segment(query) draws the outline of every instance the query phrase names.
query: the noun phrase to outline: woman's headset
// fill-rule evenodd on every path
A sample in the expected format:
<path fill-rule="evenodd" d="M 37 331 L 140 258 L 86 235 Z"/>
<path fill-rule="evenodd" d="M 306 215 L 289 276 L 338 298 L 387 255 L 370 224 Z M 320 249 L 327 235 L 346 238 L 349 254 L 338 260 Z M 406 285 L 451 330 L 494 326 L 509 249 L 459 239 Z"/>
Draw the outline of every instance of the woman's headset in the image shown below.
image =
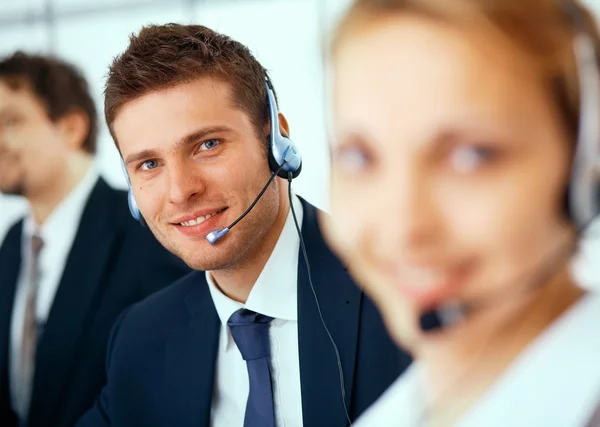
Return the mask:
<path fill-rule="evenodd" d="M 573 44 L 574 54 L 578 76 L 580 95 L 580 107 L 576 142 L 570 178 L 567 191 L 567 214 L 580 233 L 584 233 L 593 221 L 600 213 L 600 177 L 598 173 L 600 164 L 600 72 L 597 61 L 595 39 L 586 27 L 583 11 L 573 0 L 556 0 L 573 22 L 575 33 Z M 511 297 L 513 292 L 496 294 L 473 301 L 451 301 L 420 313 L 419 322 L 422 332 L 429 332 L 446 328 L 460 321 L 471 312 L 482 309 L 489 305 L 497 304 L 502 298 Z M 564 262 L 565 257 L 572 255 L 573 248 L 570 242 L 566 247 L 562 246 L 536 270 L 525 289 L 530 290 L 543 286 Z"/>
<path fill-rule="evenodd" d="M 578 126 L 578 131 L 569 186 L 568 210 L 569 216 L 579 230 L 585 230 L 589 225 L 600 213 L 600 70 L 598 66 L 598 61 L 596 41 L 587 28 L 583 12 L 580 7 L 572 0 L 558 0 L 561 7 L 571 19 L 576 33 L 573 42 L 573 46 L 578 76 L 580 103 Z"/>

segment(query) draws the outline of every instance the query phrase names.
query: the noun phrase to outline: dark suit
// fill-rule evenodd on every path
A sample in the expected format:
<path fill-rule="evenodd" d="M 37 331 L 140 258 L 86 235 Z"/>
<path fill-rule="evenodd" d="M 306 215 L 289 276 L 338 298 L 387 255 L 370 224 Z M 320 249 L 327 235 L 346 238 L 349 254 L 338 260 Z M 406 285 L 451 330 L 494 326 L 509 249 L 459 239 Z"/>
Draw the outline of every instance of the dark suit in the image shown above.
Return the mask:
<path fill-rule="evenodd" d="M 93 410 L 89 411 L 76 426 L 81 427 L 111 426 L 116 427 L 209 427 L 220 322 L 203 272 L 194 272 L 166 289 L 135 305 L 120 318 L 111 336 L 107 359 L 108 383 Z M 313 281 L 326 323 L 339 349 L 345 379 L 346 401 L 353 419 L 365 410 L 397 377 L 410 363 L 409 357 L 399 351 L 389 338 L 375 307 L 352 281 L 343 266 L 326 247 L 317 223 L 316 209 L 303 201 L 304 213 L 302 232 L 311 265 Z M 341 395 L 338 370 L 334 351 L 320 320 L 308 279 L 305 262 L 300 254 L 298 269 L 298 325 L 301 386 L 304 426 L 340 427 L 347 425 Z"/>
<path fill-rule="evenodd" d="M 108 338 L 112 327 L 121 312 L 127 307 L 186 274 L 190 271 L 183 263 L 165 250 L 155 239 L 148 229 L 144 228 L 129 216 L 125 192 L 112 189 L 100 178 L 91 193 L 83 212 L 79 228 L 67 260 L 48 318 L 38 342 L 35 373 L 29 416 L 31 427 L 72 427 L 80 416 L 91 406 L 106 381 L 104 363 Z M 11 409 L 8 379 L 8 361 L 11 319 L 16 285 L 20 269 L 23 220 L 9 231 L 0 250 L 0 425 L 4 427 L 16 426 L 17 421 Z"/>

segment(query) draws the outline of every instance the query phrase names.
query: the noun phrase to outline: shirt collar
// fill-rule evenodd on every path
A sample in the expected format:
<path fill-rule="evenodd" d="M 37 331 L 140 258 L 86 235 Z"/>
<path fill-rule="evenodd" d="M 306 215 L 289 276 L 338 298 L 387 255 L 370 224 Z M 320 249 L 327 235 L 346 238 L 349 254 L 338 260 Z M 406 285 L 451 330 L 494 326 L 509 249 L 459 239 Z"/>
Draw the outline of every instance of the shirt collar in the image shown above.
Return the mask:
<path fill-rule="evenodd" d="M 298 257 L 300 240 L 297 232 L 292 214 L 290 210 L 283 228 L 276 244 L 266 264 L 254 285 L 245 304 L 234 301 L 222 293 L 214 283 L 209 272 L 205 272 L 211 295 L 221 322 L 225 327 L 231 315 L 240 308 L 245 308 L 281 320 L 297 321 L 297 279 Z M 293 203 L 298 223 L 302 225 L 303 215 L 302 205 L 297 197 L 293 195 Z"/>
<path fill-rule="evenodd" d="M 79 183 L 57 206 L 52 212 L 42 226 L 37 226 L 30 207 L 29 212 L 25 219 L 23 229 L 25 239 L 28 242 L 34 233 L 38 233 L 44 242 L 45 249 L 49 243 L 58 242 L 66 239 L 61 238 L 67 233 L 67 230 L 73 230 L 73 234 L 76 233 L 80 219 L 88 199 L 99 177 L 96 167 L 92 165 Z"/>

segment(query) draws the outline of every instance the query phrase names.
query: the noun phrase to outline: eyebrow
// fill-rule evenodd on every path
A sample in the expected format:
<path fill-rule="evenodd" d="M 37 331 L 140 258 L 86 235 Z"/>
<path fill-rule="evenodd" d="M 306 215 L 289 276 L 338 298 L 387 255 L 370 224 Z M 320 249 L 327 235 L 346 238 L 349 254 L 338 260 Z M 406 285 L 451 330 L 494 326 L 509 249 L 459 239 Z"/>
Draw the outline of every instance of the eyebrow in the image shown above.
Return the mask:
<path fill-rule="evenodd" d="M 185 146 L 196 142 L 200 139 L 204 138 L 209 135 L 220 132 L 229 132 L 234 130 L 226 125 L 218 125 L 216 126 L 210 126 L 194 131 L 183 137 L 174 144 L 171 150 L 176 151 Z M 125 160 L 125 164 L 128 165 L 135 162 L 151 158 L 159 157 L 159 151 L 152 149 L 146 149 L 135 153 L 133 153 L 127 156 Z"/>

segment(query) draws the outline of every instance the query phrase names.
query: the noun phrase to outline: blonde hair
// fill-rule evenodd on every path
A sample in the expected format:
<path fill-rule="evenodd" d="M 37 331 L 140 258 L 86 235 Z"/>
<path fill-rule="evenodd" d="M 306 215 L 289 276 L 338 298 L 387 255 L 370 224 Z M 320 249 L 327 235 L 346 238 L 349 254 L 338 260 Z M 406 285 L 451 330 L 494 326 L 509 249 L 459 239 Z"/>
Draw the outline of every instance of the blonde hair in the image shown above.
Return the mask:
<path fill-rule="evenodd" d="M 574 0 L 355 0 L 337 28 L 330 48 L 334 57 L 339 47 L 350 34 L 365 28 L 382 19 L 408 14 L 435 20 L 461 28 L 482 30 L 493 36 L 499 36 L 513 46 L 537 67 L 565 119 L 565 123 L 574 139 L 576 137 L 579 114 L 579 84 L 573 48 L 573 40 L 577 32 L 582 29 L 592 38 L 597 52 L 600 52 L 600 39 L 595 22 L 590 12 Z M 563 5 L 573 9 L 569 11 Z"/>

